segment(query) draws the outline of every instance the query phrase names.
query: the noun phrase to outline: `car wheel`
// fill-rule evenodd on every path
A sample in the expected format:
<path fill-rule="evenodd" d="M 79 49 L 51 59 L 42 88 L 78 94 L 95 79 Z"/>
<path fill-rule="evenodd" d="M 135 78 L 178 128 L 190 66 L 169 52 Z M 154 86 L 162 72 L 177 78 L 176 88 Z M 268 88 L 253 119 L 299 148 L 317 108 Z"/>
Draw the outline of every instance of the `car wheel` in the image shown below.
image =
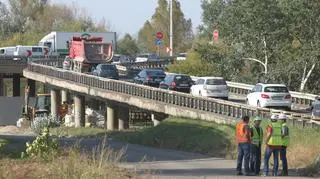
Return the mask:
<path fill-rule="evenodd" d="M 259 100 L 257 103 L 257 107 L 261 108 L 261 105 Z"/>
<path fill-rule="evenodd" d="M 287 111 L 291 111 L 292 110 L 291 107 L 286 107 L 285 110 Z"/>

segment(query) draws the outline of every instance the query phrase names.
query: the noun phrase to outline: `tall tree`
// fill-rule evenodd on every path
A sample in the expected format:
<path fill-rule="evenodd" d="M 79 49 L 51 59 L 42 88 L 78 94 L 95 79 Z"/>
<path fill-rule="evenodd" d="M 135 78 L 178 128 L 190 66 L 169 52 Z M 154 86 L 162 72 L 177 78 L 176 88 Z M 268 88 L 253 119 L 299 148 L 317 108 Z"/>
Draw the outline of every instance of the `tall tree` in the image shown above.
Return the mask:
<path fill-rule="evenodd" d="M 139 32 L 138 41 L 139 43 L 148 44 L 148 46 L 144 45 L 140 46 L 142 51 L 155 52 L 157 48 L 155 46 L 155 39 L 156 41 L 155 32 L 161 32 L 165 35 L 162 43 L 162 47 L 161 49 L 162 53 L 165 53 L 165 47 L 169 47 L 170 29 L 170 20 L 169 5 L 167 0 L 158 0 L 158 5 L 150 21 L 146 22 L 143 27 Z M 191 42 L 193 38 L 192 25 L 191 19 L 186 19 L 181 9 L 181 5 L 177 0 L 173 0 L 173 42 L 173 47 L 175 52 L 183 52 L 188 50 L 191 46 Z M 146 30 L 153 30 L 152 33 L 145 34 L 142 32 Z"/>
<path fill-rule="evenodd" d="M 139 54 L 139 49 L 137 44 L 135 40 L 135 39 L 132 38 L 130 34 L 126 34 L 122 39 L 118 41 L 118 52 L 116 53 L 119 53 L 123 55 L 131 56 L 135 56 L 138 52 Z"/>

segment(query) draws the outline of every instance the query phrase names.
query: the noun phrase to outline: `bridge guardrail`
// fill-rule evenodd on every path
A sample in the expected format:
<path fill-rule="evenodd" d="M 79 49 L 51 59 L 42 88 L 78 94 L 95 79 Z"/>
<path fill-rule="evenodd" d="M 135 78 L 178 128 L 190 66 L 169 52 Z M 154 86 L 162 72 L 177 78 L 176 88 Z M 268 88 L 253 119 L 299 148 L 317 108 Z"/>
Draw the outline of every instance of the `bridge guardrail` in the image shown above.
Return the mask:
<path fill-rule="evenodd" d="M 203 111 L 214 113 L 235 118 L 239 118 L 244 115 L 255 116 L 259 116 L 263 118 L 270 117 L 271 112 L 279 112 L 279 110 L 275 110 L 263 108 L 257 108 L 233 102 L 216 99 L 196 97 L 189 94 L 180 93 L 136 84 L 116 80 L 104 79 L 90 75 L 85 74 L 81 74 L 74 72 L 44 65 L 33 63 L 29 63 L 27 69 L 29 71 L 53 77 L 74 82 L 92 87 L 99 88 L 105 90 L 136 96 L 154 101 L 166 103 L 181 107 L 197 110 L 201 113 Z M 290 123 L 304 127 L 318 127 L 320 126 L 310 120 L 312 116 L 306 115 L 295 113 L 290 113 L 286 112 L 291 118 Z"/>

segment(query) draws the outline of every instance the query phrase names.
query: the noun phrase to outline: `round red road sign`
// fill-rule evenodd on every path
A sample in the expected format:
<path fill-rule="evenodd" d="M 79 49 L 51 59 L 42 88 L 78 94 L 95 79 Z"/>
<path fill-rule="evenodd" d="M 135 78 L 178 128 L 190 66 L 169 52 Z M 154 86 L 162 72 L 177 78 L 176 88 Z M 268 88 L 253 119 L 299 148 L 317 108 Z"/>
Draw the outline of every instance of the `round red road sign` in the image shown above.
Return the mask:
<path fill-rule="evenodd" d="M 157 32 L 156 34 L 156 38 L 159 39 L 163 39 L 163 33 L 161 32 Z"/>

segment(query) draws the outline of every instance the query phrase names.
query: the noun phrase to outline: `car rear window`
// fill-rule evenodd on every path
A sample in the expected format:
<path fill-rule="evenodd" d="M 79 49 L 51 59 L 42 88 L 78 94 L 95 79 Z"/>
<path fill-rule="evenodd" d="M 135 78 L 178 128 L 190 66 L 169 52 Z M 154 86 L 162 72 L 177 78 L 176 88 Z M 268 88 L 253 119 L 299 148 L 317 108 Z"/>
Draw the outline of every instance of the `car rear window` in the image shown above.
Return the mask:
<path fill-rule="evenodd" d="M 226 81 L 222 79 L 207 79 L 206 82 L 207 85 L 227 85 Z"/>
<path fill-rule="evenodd" d="M 101 69 L 112 70 L 116 69 L 117 68 L 113 65 L 103 65 L 102 64 Z"/>
<path fill-rule="evenodd" d="M 159 71 L 147 71 L 147 75 L 152 76 L 163 76 L 166 74 L 162 71 L 158 70 Z"/>
<path fill-rule="evenodd" d="M 175 76 L 174 80 L 177 81 L 181 82 L 184 81 L 192 81 L 191 77 L 189 76 L 182 75 L 179 75 Z"/>
<path fill-rule="evenodd" d="M 265 87 L 264 90 L 264 92 L 275 93 L 287 93 L 289 92 L 287 88 L 288 87 L 273 86 L 268 86 L 270 87 Z"/>

